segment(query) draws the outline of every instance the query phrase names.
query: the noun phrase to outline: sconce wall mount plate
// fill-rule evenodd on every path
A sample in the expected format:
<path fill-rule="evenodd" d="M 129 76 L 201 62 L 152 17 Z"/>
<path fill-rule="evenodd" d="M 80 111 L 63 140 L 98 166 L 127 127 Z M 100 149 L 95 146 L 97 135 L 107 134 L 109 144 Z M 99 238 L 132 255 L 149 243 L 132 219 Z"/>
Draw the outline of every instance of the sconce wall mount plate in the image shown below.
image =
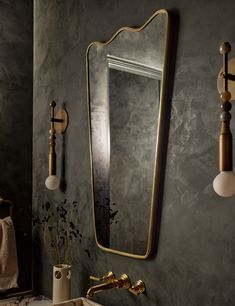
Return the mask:
<path fill-rule="evenodd" d="M 55 115 L 54 126 L 54 128 L 57 134 L 61 134 L 65 132 L 67 128 L 68 124 L 68 114 L 66 110 L 62 108 L 61 108 L 59 109 L 58 109 Z M 61 121 L 56 121 L 59 120 Z"/>

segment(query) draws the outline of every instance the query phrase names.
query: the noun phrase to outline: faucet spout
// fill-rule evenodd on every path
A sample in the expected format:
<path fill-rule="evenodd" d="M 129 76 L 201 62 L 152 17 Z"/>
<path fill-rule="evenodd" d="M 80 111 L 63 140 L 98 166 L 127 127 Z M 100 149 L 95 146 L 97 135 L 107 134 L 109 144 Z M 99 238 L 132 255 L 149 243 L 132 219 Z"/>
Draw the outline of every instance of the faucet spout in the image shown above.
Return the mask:
<path fill-rule="evenodd" d="M 112 279 L 112 280 L 105 283 L 94 286 L 88 289 L 86 297 L 89 299 L 91 299 L 95 293 L 114 288 L 120 288 L 129 289 L 131 284 L 128 275 L 124 274 L 122 274 L 119 279 Z"/>
<path fill-rule="evenodd" d="M 102 283 L 104 284 L 100 284 L 92 287 L 88 289 L 86 296 L 89 299 L 91 299 L 95 293 L 101 292 L 105 290 L 111 289 L 115 287 L 114 283 Z"/>

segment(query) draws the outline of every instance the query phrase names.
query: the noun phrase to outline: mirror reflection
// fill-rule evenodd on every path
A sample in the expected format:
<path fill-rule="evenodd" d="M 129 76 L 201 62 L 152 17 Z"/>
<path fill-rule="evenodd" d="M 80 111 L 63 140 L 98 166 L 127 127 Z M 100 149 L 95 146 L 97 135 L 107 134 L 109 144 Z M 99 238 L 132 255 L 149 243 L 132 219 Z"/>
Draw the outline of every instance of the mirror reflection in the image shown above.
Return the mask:
<path fill-rule="evenodd" d="M 160 85 L 160 80 L 156 77 L 161 77 L 161 73 L 157 69 L 155 74 L 149 75 L 145 75 L 144 70 L 142 76 L 140 69 L 138 74 L 131 72 L 118 70 L 111 68 L 109 71 L 109 121 L 110 146 L 109 169 L 109 198 L 111 203 L 115 203 L 118 211 L 117 218 L 110 226 L 109 243 L 112 248 L 124 251 L 130 253 L 140 253 L 144 254 L 147 244 L 148 222 L 143 222 L 141 231 L 137 240 L 134 241 L 132 235 L 127 235 L 125 243 L 119 239 L 121 233 L 126 231 L 126 224 L 119 221 L 134 218 L 139 222 L 138 214 L 141 214 L 144 220 L 149 219 L 149 210 L 145 208 L 145 203 L 151 203 L 151 197 L 152 183 L 154 172 L 154 164 L 155 154 L 157 121 L 156 116 L 159 107 Z M 131 221 L 132 226 L 139 226 L 133 221 Z"/>

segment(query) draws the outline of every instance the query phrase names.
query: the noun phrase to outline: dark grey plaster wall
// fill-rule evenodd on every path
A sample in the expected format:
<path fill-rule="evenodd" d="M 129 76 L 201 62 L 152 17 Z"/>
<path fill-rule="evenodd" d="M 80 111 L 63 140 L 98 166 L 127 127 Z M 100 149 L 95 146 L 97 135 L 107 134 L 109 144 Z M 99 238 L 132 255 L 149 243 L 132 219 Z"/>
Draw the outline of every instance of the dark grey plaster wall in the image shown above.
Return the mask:
<path fill-rule="evenodd" d="M 0 167 L 1 171 L 0 180 L 0 194 L 5 198 L 13 201 L 13 220 L 15 225 L 19 264 L 19 290 L 31 289 L 31 262 L 32 258 L 31 249 L 31 240 L 28 238 L 31 233 L 32 179 L 32 111 L 33 67 L 33 3 L 29 0 L 1 0 L 0 3 L 0 124 L 1 128 L 0 139 Z"/>
<path fill-rule="evenodd" d="M 35 54 L 34 113 L 33 204 L 34 216 L 42 215 L 42 205 L 48 201 L 55 205 L 66 198 L 69 202 L 78 201 L 78 211 L 72 215 L 82 234 L 82 239 L 73 244 L 73 276 L 72 293 L 74 297 L 83 295 L 92 283 L 88 280 L 90 274 L 101 275 L 112 269 L 117 275 L 124 272 L 129 274 L 133 280 L 142 279 L 146 282 L 147 292 L 145 296 L 135 297 L 124 291 L 114 290 L 98 294 L 95 299 L 105 305 L 116 305 L 209 306 L 234 305 L 235 283 L 235 228 L 234 224 L 235 212 L 234 199 L 221 199 L 212 191 L 212 181 L 217 172 L 217 137 L 219 121 L 219 101 L 216 85 L 216 78 L 221 65 L 221 57 L 218 52 L 220 42 L 229 40 L 235 48 L 235 40 L 234 1 L 172 0 L 146 1 L 136 0 L 102 1 L 88 0 L 84 1 L 60 0 L 35 0 L 35 34 L 34 38 Z M 140 25 L 158 8 L 174 9 L 178 11 L 180 22 L 168 150 L 160 235 L 157 254 L 152 260 L 140 261 L 102 252 L 96 246 L 93 233 L 88 142 L 88 124 L 86 98 L 85 51 L 89 43 L 95 40 L 107 40 L 119 27 Z M 66 104 L 70 116 L 70 124 L 64 139 L 63 151 L 65 155 L 64 174 L 67 188 L 53 192 L 45 190 L 44 181 L 47 174 L 48 112 L 48 102 L 51 98 Z M 51 266 L 43 246 L 36 254 L 35 261 L 41 272 L 36 275 L 38 289 L 46 295 L 51 296 Z M 59 174 L 61 170 L 61 152 L 58 156 Z M 62 139 L 58 139 L 58 148 L 61 148 Z"/>

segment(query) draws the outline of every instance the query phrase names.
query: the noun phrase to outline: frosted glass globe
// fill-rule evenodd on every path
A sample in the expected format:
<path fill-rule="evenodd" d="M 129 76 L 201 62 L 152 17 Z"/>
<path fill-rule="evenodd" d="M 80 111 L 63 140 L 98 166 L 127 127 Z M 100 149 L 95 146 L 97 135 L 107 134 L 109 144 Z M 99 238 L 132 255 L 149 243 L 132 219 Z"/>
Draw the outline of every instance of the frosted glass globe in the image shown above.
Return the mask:
<path fill-rule="evenodd" d="M 45 183 L 46 187 L 50 190 L 54 190 L 58 188 L 60 184 L 60 179 L 55 175 L 51 175 L 47 177 L 45 181 Z"/>
<path fill-rule="evenodd" d="M 235 177 L 232 171 L 222 171 L 216 176 L 213 182 L 213 187 L 215 191 L 219 196 L 224 197 L 230 197 L 234 195 L 235 193 Z"/>

